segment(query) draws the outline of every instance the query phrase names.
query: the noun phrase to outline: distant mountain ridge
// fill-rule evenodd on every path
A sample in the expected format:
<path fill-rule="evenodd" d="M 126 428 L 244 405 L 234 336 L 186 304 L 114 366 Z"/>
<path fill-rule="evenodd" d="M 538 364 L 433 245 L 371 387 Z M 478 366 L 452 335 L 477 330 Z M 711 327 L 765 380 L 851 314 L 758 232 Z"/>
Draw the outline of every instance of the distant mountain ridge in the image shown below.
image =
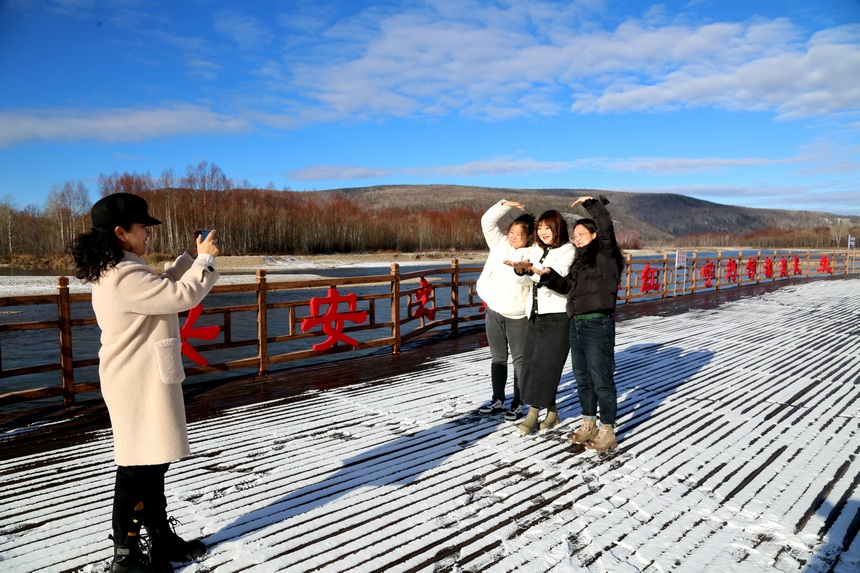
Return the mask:
<path fill-rule="evenodd" d="M 610 201 L 610 210 L 618 230 L 637 232 L 646 242 L 665 242 L 685 236 L 718 233 L 740 235 L 765 229 L 804 230 L 841 225 L 860 228 L 860 217 L 810 211 L 793 210 L 759 209 L 719 204 L 678 194 L 660 193 L 636 193 L 589 189 L 525 189 L 480 187 L 453 185 L 414 185 L 407 184 L 336 189 L 316 192 L 322 194 L 338 192 L 371 208 L 439 208 L 464 207 L 483 210 L 502 198 L 519 201 L 536 215 L 547 209 L 555 209 L 573 218 L 584 216 L 584 210 L 569 208 L 575 198 L 584 195 L 605 195 Z"/>

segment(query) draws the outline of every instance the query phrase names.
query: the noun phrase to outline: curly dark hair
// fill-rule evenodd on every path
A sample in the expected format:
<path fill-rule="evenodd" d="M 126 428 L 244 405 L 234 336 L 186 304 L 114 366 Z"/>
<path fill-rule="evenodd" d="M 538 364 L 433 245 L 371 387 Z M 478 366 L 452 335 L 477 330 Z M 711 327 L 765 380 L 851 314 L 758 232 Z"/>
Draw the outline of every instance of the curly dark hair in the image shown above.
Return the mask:
<path fill-rule="evenodd" d="M 93 228 L 89 233 L 83 233 L 78 235 L 71 245 L 67 247 L 67 251 L 73 258 L 75 262 L 75 276 L 79 279 L 89 282 L 93 282 L 97 280 L 108 270 L 122 260 L 124 253 L 118 242 L 117 238 L 112 229 Z"/>

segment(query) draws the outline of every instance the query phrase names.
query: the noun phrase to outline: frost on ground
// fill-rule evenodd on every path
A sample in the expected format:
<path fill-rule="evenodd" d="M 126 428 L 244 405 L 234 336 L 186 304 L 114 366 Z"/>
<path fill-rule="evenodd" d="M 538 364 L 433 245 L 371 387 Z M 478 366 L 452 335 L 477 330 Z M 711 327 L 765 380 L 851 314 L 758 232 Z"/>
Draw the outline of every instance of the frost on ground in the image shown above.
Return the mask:
<path fill-rule="evenodd" d="M 420 369 L 383 380 L 238 408 L 190 426 L 193 456 L 172 465 L 168 478 L 169 506 L 183 536 L 200 536 L 212 547 L 208 555 L 180 571 L 395 572 L 399 571 L 500 572 L 648 571 L 853 572 L 860 570 L 858 435 L 860 428 L 860 301 L 856 280 L 813 281 L 712 309 L 668 317 L 651 316 L 619 322 L 616 350 L 620 448 L 606 455 L 587 452 L 565 442 L 579 415 L 579 405 L 568 365 L 557 398 L 564 425 L 541 435 L 524 437 L 500 417 L 479 416 L 475 411 L 490 394 L 488 349 L 434 358 Z M 92 441 L 49 453 L 1 461 L 0 569 L 4 571 L 108 571 L 111 542 L 107 540 L 113 472 L 110 433 L 105 431 Z"/>

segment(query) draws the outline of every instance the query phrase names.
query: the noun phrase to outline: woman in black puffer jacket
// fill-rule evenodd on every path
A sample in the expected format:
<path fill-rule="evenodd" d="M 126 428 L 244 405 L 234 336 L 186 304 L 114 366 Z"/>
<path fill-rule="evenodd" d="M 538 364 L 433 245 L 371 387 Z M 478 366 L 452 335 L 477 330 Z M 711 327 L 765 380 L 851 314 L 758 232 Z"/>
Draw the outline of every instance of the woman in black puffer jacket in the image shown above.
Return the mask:
<path fill-rule="evenodd" d="M 616 306 L 618 286 L 625 262 L 617 242 L 611 217 L 605 206 L 609 200 L 584 196 L 577 199 L 572 205 L 582 204 L 592 218 L 580 219 L 574 227 L 573 238 L 576 252 L 568 277 L 563 277 L 548 268 L 541 278 L 541 283 L 558 292 L 567 294 L 566 312 L 570 320 L 570 348 L 572 367 L 576 380 L 583 418 L 579 429 L 568 437 L 572 443 L 586 443 L 586 448 L 597 451 L 604 451 L 618 446 L 614 431 L 617 412 L 617 395 L 614 379 L 615 363 L 614 359 L 615 327 L 613 316 Z M 596 424 L 598 409 L 600 414 L 600 428 Z"/>

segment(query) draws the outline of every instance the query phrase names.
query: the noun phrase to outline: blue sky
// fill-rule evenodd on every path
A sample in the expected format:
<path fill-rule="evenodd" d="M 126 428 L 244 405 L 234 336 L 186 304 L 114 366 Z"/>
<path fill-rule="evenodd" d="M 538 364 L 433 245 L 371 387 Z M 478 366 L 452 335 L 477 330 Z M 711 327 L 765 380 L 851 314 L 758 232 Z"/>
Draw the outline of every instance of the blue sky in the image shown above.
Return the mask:
<path fill-rule="evenodd" d="M 727 204 L 860 215 L 860 0 L 694 0 L 689 2 L 408 0 L 403 2 L 317 1 L 230 2 L 218 0 L 148 1 L 144 0 L 0 0 L 0 198 L 42 207 L 53 185 L 82 180 L 95 200 L 98 176 L 131 171 L 159 176 L 168 167 L 181 177 L 189 165 L 215 162 L 234 183 L 302 190 L 389 184 L 443 183 L 521 188 L 587 188 L 647 192 L 673 192 Z"/>

